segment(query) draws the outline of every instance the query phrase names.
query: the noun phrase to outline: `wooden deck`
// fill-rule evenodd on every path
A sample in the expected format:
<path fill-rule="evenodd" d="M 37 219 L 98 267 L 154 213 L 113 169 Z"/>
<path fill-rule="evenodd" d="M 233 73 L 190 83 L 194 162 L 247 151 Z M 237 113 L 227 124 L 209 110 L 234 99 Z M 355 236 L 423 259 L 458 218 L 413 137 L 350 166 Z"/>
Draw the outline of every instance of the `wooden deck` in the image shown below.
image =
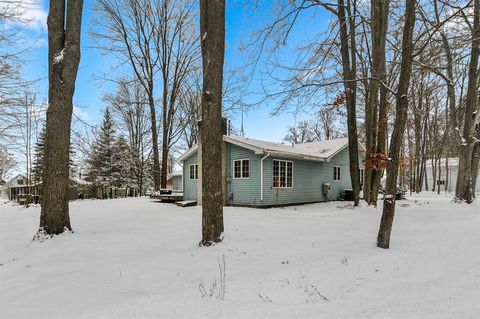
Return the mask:
<path fill-rule="evenodd" d="M 196 206 L 197 205 L 197 201 L 191 200 L 187 200 L 185 201 L 180 201 L 176 202 L 176 205 L 182 207 Z"/>
<path fill-rule="evenodd" d="M 150 196 L 150 199 L 162 201 L 160 202 L 175 202 L 182 201 L 183 199 L 183 194 L 177 193 L 171 193 L 173 194 L 154 195 Z"/>

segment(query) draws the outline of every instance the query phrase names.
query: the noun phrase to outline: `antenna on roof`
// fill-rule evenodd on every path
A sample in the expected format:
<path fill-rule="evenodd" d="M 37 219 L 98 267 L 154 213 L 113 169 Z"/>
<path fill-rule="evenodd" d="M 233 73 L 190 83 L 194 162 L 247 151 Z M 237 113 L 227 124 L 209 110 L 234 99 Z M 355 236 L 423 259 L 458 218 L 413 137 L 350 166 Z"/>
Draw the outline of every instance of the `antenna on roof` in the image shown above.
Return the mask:
<path fill-rule="evenodd" d="M 245 137 L 244 130 L 244 125 L 243 121 L 244 123 L 243 114 L 243 105 L 241 105 L 241 124 L 240 135 L 241 137 Z"/>

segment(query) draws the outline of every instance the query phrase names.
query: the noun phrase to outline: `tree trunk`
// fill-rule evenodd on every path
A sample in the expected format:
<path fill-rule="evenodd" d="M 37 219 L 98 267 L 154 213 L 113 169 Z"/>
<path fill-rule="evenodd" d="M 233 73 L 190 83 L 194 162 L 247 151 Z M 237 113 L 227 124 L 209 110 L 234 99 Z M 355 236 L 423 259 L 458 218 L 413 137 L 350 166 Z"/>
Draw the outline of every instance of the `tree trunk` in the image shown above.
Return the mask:
<path fill-rule="evenodd" d="M 80 56 L 80 41 L 83 0 L 68 1 L 68 7 L 65 0 L 51 0 L 47 22 L 49 47 L 48 59 L 49 69 L 49 106 L 47 112 L 46 135 L 44 154 L 43 194 L 39 232 L 52 236 L 61 233 L 67 230 L 72 230 L 69 217 L 68 195 L 70 148 L 70 130 L 73 107 L 72 103 Z"/>
<path fill-rule="evenodd" d="M 383 211 L 379 230 L 377 238 L 377 246 L 388 250 L 390 242 L 390 237 L 395 211 L 395 203 L 399 163 L 400 151 L 402 143 L 408 108 L 408 93 L 412 67 L 413 55 L 413 31 L 415 23 L 415 12 L 416 0 L 406 0 L 405 22 L 402 45 L 402 57 L 399 82 L 398 90 L 396 96 L 396 116 L 390 144 L 389 154 L 390 160 L 387 170 L 387 175 L 386 188 Z"/>
<path fill-rule="evenodd" d="M 385 58 L 386 36 L 388 28 L 388 22 L 389 0 L 374 0 L 372 3 L 372 19 L 371 23 L 372 35 L 372 76 L 368 109 L 366 113 L 366 119 L 367 151 L 366 158 L 369 159 L 369 152 L 380 154 L 385 152 L 386 129 L 387 113 L 388 108 L 387 103 L 387 90 L 378 80 L 385 84 L 386 80 L 386 63 Z M 365 170 L 365 178 L 363 194 L 365 199 L 369 205 L 376 205 L 377 201 L 381 178 L 384 171 L 380 168 L 373 170 L 366 165 Z M 377 95 L 380 90 L 380 101 Z M 378 119 L 377 117 L 377 109 L 379 109 Z"/>
<path fill-rule="evenodd" d="M 163 133 L 162 146 L 162 161 L 160 179 L 160 183 L 162 188 L 166 188 L 168 169 L 169 144 L 167 134 Z"/>
<path fill-rule="evenodd" d="M 472 197 L 475 198 L 476 187 L 479 170 L 480 152 L 480 142 L 478 142 L 479 139 L 480 141 L 480 130 L 479 128 L 476 132 L 476 137 L 477 141 L 475 145 L 473 152 L 472 165 L 472 178 L 471 176 L 472 183 L 472 187 L 471 185 L 472 191 Z"/>
<path fill-rule="evenodd" d="M 355 67 L 356 63 L 355 56 L 355 30 L 352 13 L 350 11 L 350 0 L 347 0 L 347 9 L 343 0 L 338 0 L 338 16 L 340 32 L 341 51 L 344 83 L 346 97 L 347 115 L 347 128 L 348 134 L 349 156 L 351 182 L 354 194 L 354 205 L 358 207 L 359 201 L 360 183 L 358 153 L 358 139 L 356 119 L 356 92 L 357 86 L 355 81 L 356 77 Z M 347 26 L 350 25 L 350 45 L 348 39 L 349 36 Z M 349 14 L 349 19 L 346 18 L 347 11 Z"/>
<path fill-rule="evenodd" d="M 157 125 L 156 114 L 155 103 L 154 98 L 152 93 L 148 93 L 149 97 L 148 97 L 150 109 L 151 127 L 152 138 L 153 158 L 153 172 L 154 190 L 157 191 L 160 189 L 161 180 L 160 182 L 160 166 L 159 157 L 158 136 Z M 152 92 L 153 92 L 153 85 L 152 87 Z"/>
<path fill-rule="evenodd" d="M 478 90 L 478 66 L 480 51 L 480 0 L 474 0 L 474 19 L 472 33 L 472 44 L 469 69 L 467 93 L 465 101 L 465 120 L 463 134 L 463 138 L 460 152 L 458 169 L 456 193 L 456 199 L 469 203 L 473 203 L 473 184 L 472 177 L 473 173 L 472 169 L 474 150 L 476 144 L 475 133 L 475 129 L 478 119 L 479 105 L 476 106 Z"/>
<path fill-rule="evenodd" d="M 200 27 L 203 67 L 202 115 L 201 145 L 202 167 L 202 238 L 200 245 L 209 246 L 222 240 L 222 234 L 224 230 L 223 221 L 222 167 L 223 120 L 222 115 L 222 94 L 225 41 L 225 0 L 210 1 L 206 0 L 200 0 Z"/>

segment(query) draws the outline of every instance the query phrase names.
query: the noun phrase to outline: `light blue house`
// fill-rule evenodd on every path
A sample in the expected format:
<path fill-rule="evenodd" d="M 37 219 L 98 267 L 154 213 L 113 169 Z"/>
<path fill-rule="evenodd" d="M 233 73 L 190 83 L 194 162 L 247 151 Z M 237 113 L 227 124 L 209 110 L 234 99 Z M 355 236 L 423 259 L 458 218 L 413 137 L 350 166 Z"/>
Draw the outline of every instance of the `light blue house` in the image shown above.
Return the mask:
<path fill-rule="evenodd" d="M 223 156 L 225 205 L 262 206 L 271 206 L 318 202 L 337 199 L 341 191 L 351 188 L 349 166 L 348 139 L 344 138 L 293 145 L 278 144 L 252 139 L 233 136 L 224 136 Z M 183 165 L 183 182 L 184 200 L 200 201 L 201 196 L 201 164 L 199 165 L 198 155 L 199 151 L 196 145 L 180 157 L 180 161 Z M 359 142 L 359 159 L 362 167 L 365 154 L 365 148 Z M 363 181 L 363 166 L 360 172 Z"/>

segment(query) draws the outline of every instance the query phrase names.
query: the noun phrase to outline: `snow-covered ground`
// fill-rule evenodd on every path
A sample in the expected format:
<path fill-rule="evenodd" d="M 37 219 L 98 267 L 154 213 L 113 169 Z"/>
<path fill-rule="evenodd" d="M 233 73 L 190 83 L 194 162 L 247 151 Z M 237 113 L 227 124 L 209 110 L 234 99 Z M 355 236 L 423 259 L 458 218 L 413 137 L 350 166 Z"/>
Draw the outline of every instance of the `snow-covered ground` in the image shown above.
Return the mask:
<path fill-rule="evenodd" d="M 375 243 L 381 210 L 370 207 L 352 209 L 346 202 L 338 202 L 272 209 L 225 208 L 225 241 L 214 247 L 198 248 L 201 230 L 201 207 L 179 208 L 173 205 L 154 202 L 146 198 L 77 201 L 71 203 L 71 219 L 75 232 L 42 242 L 31 242 L 39 221 L 39 207 L 24 208 L 0 203 L 0 318 L 431 318 L 480 318 L 480 205 L 453 204 L 446 195 L 423 194 L 398 203 L 390 250 L 376 248 Z M 223 300 L 219 263 L 222 267 L 225 255 L 225 292 Z"/>

